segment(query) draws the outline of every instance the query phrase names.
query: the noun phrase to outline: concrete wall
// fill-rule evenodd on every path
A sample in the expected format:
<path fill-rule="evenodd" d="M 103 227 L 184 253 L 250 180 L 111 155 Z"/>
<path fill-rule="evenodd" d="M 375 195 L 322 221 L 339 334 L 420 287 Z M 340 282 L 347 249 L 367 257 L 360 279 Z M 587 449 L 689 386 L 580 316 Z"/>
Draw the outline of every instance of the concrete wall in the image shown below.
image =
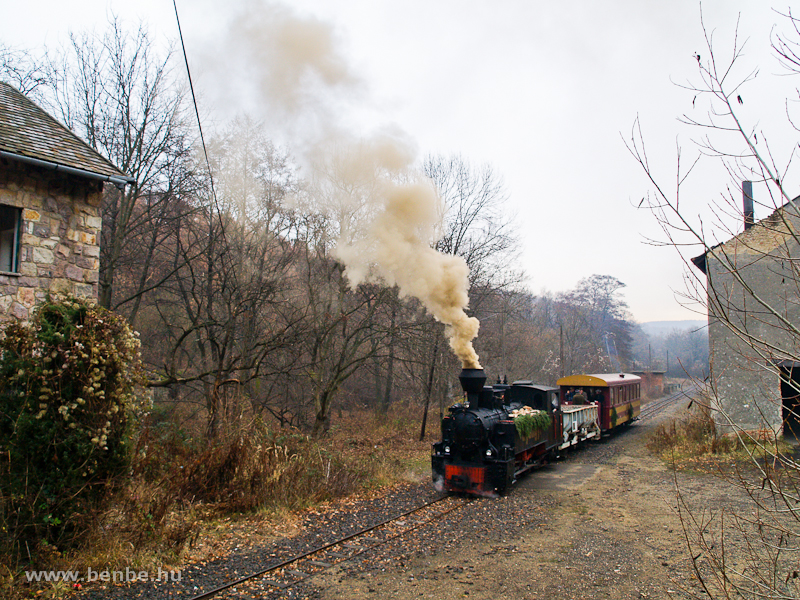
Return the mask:
<path fill-rule="evenodd" d="M 779 433 L 782 425 L 782 403 L 777 362 L 799 356 L 798 338 L 781 321 L 781 317 L 800 327 L 800 308 L 797 285 L 799 280 L 792 272 L 790 259 L 800 256 L 797 243 L 789 232 L 797 227 L 797 219 L 792 217 L 790 227 L 776 214 L 711 252 L 706 257 L 708 288 L 711 379 L 716 391 L 715 420 L 720 432 L 731 431 L 730 423 L 747 430 L 768 429 Z"/>
<path fill-rule="evenodd" d="M 18 274 L 0 274 L 0 321 L 12 318 L 27 319 L 35 305 L 44 299 L 48 292 L 55 294 L 64 293 L 87 297 L 97 297 L 98 290 L 101 220 L 102 183 L 29 166 L 17 162 L 0 159 L 0 204 L 21 208 L 23 221 Z"/>

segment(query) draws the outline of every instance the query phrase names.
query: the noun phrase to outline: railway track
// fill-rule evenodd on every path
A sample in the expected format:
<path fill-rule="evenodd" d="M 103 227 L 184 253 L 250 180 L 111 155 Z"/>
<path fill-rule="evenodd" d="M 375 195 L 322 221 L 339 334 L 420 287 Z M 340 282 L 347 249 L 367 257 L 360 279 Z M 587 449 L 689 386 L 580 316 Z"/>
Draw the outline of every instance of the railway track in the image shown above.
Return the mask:
<path fill-rule="evenodd" d="M 339 564 L 349 561 L 437 520 L 450 513 L 471 503 L 475 499 L 443 495 L 428 502 L 336 540 L 326 543 L 297 555 L 285 558 L 259 571 L 241 577 L 189 598 L 187 600 L 203 600 L 214 597 L 223 598 L 228 591 L 265 594 L 270 591 L 287 590 Z"/>
<path fill-rule="evenodd" d="M 276 558 L 262 569 L 253 572 L 191 596 L 188 600 L 222 599 L 236 597 L 269 597 L 275 594 L 284 594 L 293 588 L 333 567 L 357 559 L 363 555 L 440 519 L 446 515 L 467 505 L 475 499 L 456 496 L 444 495 L 353 533 L 294 555 Z M 654 417 L 682 399 L 691 398 L 697 386 L 691 386 L 684 390 L 653 401 L 642 407 L 639 420 L 645 421 Z"/>
<path fill-rule="evenodd" d="M 688 385 L 686 389 L 680 391 L 658 399 L 642 406 L 639 417 L 639 421 L 646 421 L 656 416 L 674 404 L 682 399 L 690 399 L 697 390 L 697 385 L 692 383 Z"/>

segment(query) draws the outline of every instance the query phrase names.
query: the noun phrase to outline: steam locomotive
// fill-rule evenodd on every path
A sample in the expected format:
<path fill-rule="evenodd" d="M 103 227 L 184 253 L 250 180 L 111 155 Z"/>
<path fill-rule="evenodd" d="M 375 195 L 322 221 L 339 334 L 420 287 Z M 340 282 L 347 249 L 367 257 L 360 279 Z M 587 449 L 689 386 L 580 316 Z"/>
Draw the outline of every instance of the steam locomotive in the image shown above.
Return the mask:
<path fill-rule="evenodd" d="M 538 385 L 526 380 L 486 387 L 486 375 L 482 369 L 463 369 L 459 378 L 466 400 L 452 406 L 441 421 L 442 440 L 432 445 L 432 473 L 435 486 L 442 491 L 480 495 L 503 494 L 524 473 L 556 458 L 561 451 L 629 424 L 638 417 L 640 408 L 640 377 L 628 374 L 573 375 L 559 379 L 556 387 Z"/>

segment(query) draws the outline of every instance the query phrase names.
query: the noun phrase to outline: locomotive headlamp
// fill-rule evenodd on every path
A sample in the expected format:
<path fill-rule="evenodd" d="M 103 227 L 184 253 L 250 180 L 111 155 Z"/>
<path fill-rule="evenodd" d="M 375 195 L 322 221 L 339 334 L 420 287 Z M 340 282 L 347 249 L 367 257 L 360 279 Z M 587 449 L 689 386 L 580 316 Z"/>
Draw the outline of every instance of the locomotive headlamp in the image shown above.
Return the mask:
<path fill-rule="evenodd" d="M 486 451 L 486 455 L 487 457 L 491 457 L 492 455 L 492 451 L 491 449 L 487 449 Z"/>
<path fill-rule="evenodd" d="M 446 454 L 450 454 L 450 448 L 449 446 L 445 446 L 444 449 L 444 453 Z"/>

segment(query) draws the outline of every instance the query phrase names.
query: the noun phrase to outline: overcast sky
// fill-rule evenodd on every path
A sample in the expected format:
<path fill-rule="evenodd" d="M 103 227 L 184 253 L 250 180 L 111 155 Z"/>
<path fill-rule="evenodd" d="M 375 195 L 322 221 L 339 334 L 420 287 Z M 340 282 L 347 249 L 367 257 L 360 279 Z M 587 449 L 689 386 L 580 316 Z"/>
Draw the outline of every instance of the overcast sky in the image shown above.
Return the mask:
<path fill-rule="evenodd" d="M 651 213 L 636 206 L 652 187 L 623 144 L 638 115 L 653 166 L 666 185 L 674 185 L 677 146 L 682 147 L 683 161 L 697 153 L 691 142 L 699 133 L 677 123 L 678 116 L 692 111 L 693 94 L 675 84 L 698 80 L 696 54 L 707 55 L 700 20 L 700 3 L 694 0 L 607 0 L 603 1 L 467 0 L 292 0 L 284 5 L 303 18 L 319 20 L 333 31 L 338 49 L 361 84 L 359 97 L 347 103 L 346 118 L 356 130 L 392 124 L 414 139 L 419 155 L 458 153 L 475 165 L 489 163 L 504 178 L 512 209 L 517 213 L 522 245 L 522 265 L 532 291 L 564 292 L 591 274 L 613 275 L 627 284 L 625 295 L 636 321 L 697 319 L 699 314 L 681 306 L 674 293 L 684 291 L 684 264 L 674 248 L 649 245 L 645 238 L 664 238 Z M 720 49 L 727 55 L 738 18 L 740 39 L 748 39 L 741 72 L 760 66 L 758 80 L 743 92 L 743 115 L 749 125 L 771 131 L 776 152 L 789 152 L 797 140 L 777 123 L 783 112 L 783 99 L 793 93 L 795 81 L 780 74 L 768 44 L 774 23 L 786 28 L 767 0 L 704 0 L 702 7 L 706 28 L 714 31 Z M 0 41 L 10 46 L 36 49 L 63 43 L 69 30 L 101 29 L 111 12 L 134 23 L 142 18 L 159 41 L 178 38 L 172 0 L 73 0 L 69 2 L 30 0 L 4 8 L 0 27 Z M 198 82 L 202 115 L 210 119 L 228 116 L 233 88 L 225 101 L 205 72 L 209 56 L 238 73 L 240 56 L 228 55 L 221 44 L 232 19 L 258 3 L 177 0 L 190 63 Z M 732 182 L 716 162 L 709 161 L 696 171 L 682 195 L 688 212 L 708 219 L 707 208 Z M 785 2 L 771 5 L 782 12 L 789 10 Z M 766 209 L 756 210 L 756 218 L 766 217 Z M 687 248 L 689 257 L 700 251 Z"/>

